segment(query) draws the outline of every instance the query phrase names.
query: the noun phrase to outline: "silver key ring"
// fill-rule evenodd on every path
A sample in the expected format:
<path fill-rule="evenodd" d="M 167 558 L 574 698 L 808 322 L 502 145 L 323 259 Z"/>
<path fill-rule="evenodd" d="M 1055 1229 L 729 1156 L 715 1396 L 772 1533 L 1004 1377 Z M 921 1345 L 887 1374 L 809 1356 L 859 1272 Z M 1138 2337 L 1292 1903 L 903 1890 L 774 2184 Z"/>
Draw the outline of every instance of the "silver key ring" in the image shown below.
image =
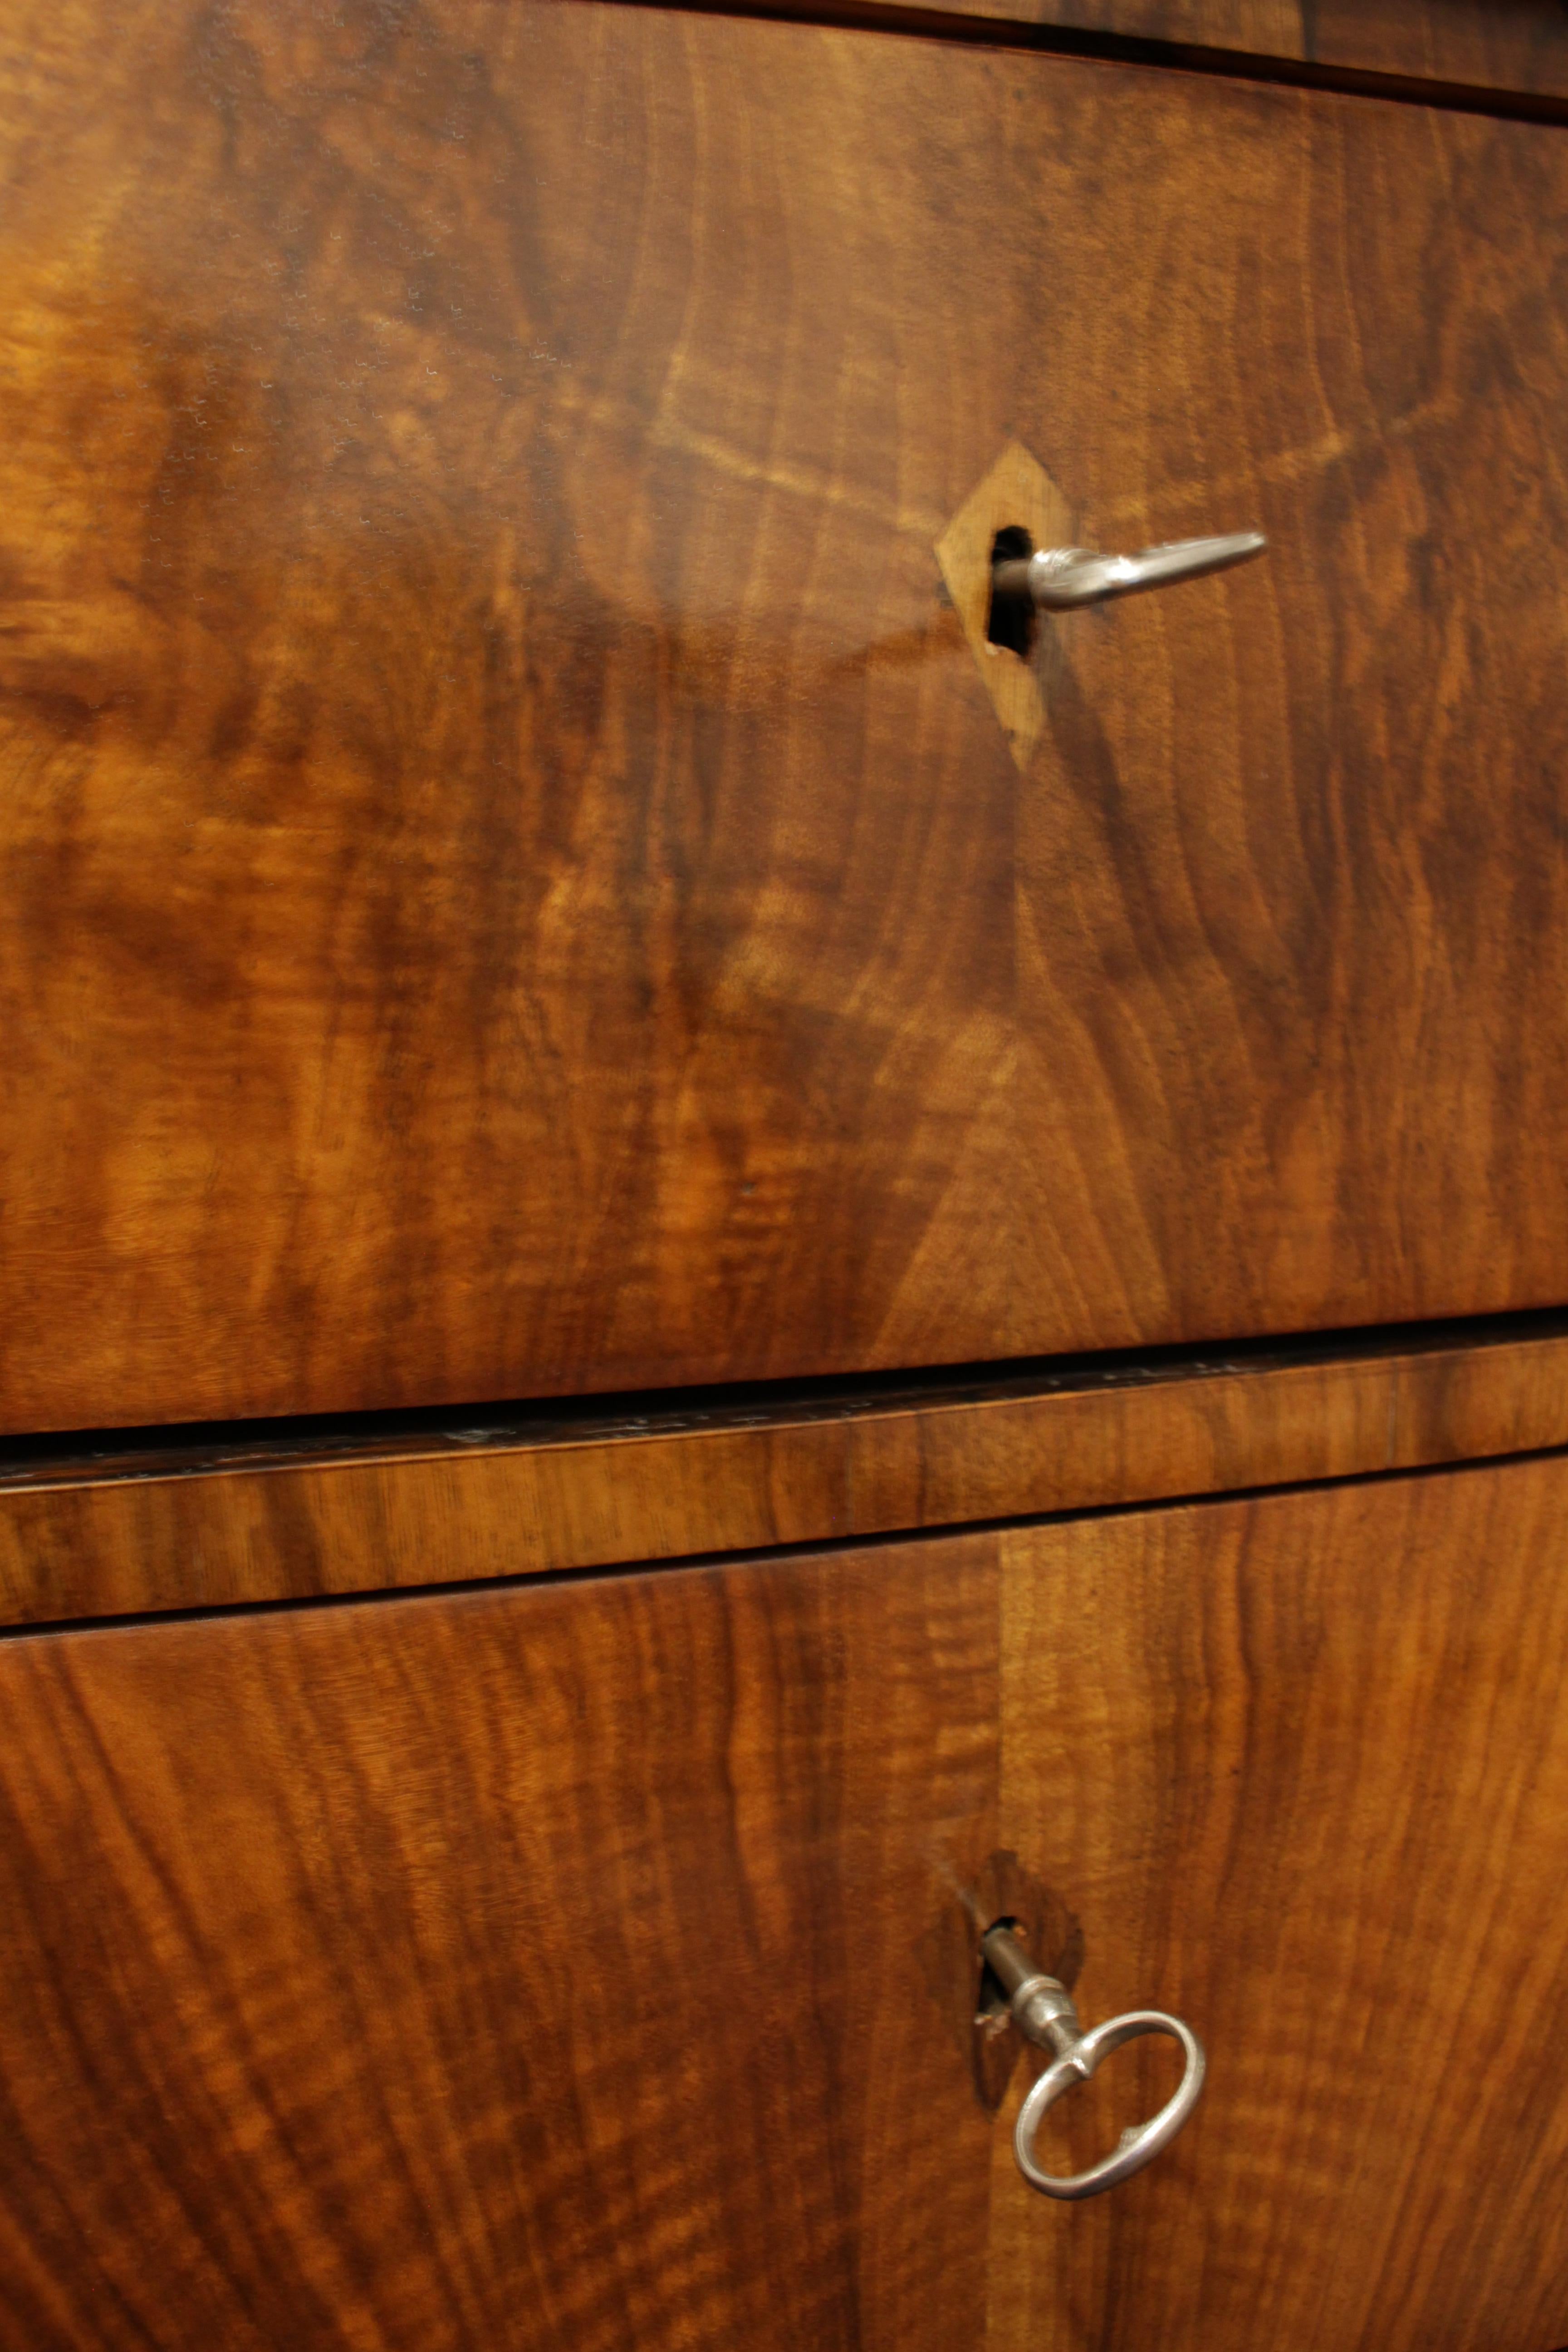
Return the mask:
<path fill-rule="evenodd" d="M 1030 2185 L 1047 2196 L 1068 2200 L 1086 2198 L 1111 2188 L 1146 2166 L 1181 2130 L 1201 2093 L 1207 2062 L 1199 2040 L 1184 2020 L 1158 2011 L 1137 2011 L 1120 2015 L 1089 2031 L 1041 2074 L 1023 2101 L 1016 2125 L 1014 2145 L 1018 2168 Z M 1123 2043 L 1148 2033 L 1163 2033 L 1179 2042 L 1186 2057 L 1183 2077 L 1175 2092 L 1152 2118 L 1124 2132 L 1115 2150 L 1083 2171 L 1068 2177 L 1049 2174 L 1035 2160 L 1034 2139 L 1047 2111 L 1068 2092 L 1090 2078 L 1105 2057 Z"/>
<path fill-rule="evenodd" d="M 1009 1921 L 998 1921 L 981 1938 L 981 1952 L 1006 1997 L 1012 2021 L 1026 2040 L 1058 2053 L 1024 2098 L 1016 2121 L 1014 2142 L 1016 2162 L 1027 2183 L 1046 2195 L 1063 2200 L 1079 2200 L 1108 2189 L 1143 2168 L 1169 2144 L 1187 2119 L 1202 2090 L 1206 2064 L 1202 2043 L 1182 2019 L 1157 2010 L 1131 2011 L 1083 2033 L 1074 2002 L 1063 1985 L 1037 1968 Z M 1186 2060 L 1179 2088 L 1151 2120 L 1124 2133 L 1115 2151 L 1078 2175 L 1059 2176 L 1046 2172 L 1034 2158 L 1034 2140 L 1045 2114 L 1064 2094 L 1091 2078 L 1105 2057 L 1123 2043 L 1150 2032 L 1168 2035 L 1181 2044 Z"/>

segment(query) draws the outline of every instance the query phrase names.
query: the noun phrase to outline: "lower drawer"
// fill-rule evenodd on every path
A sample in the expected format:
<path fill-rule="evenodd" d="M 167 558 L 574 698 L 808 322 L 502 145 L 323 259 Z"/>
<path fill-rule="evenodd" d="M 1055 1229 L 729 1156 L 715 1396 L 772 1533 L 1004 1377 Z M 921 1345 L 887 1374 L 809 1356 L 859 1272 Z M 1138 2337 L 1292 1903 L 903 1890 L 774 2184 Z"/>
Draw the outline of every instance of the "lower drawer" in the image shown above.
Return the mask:
<path fill-rule="evenodd" d="M 0 2343 L 19 2352 L 338 2347 L 664 2352 L 690 2347 L 968 2352 L 982 2340 L 1040 2347 L 1541 2352 L 1568 2337 L 1568 1964 L 1558 1917 L 1568 1853 L 1567 1463 L 1540 1462 L 711 1567 L 5 1638 L 0 1651 Z M 963 1897 L 1016 1910 L 1062 1966 L 1089 2021 L 1150 2001 L 1184 2013 L 1209 2046 L 1209 2088 L 1184 2135 L 1149 2170 L 1092 2204 L 1047 2203 L 1013 2169 L 1008 2121 L 1026 2073 L 973 2032 L 977 1967 Z M 1083 2162 L 1161 2087 L 1130 2053 L 1063 2108 L 1052 2163 Z"/>

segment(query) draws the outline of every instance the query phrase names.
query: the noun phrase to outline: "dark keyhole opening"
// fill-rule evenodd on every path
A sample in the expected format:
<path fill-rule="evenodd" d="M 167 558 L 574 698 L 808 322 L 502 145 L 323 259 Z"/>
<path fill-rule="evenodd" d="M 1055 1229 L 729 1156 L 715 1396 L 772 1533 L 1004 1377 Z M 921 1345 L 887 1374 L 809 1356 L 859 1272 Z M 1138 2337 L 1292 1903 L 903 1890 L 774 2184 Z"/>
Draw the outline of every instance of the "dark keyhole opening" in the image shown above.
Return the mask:
<path fill-rule="evenodd" d="M 988 607 L 987 640 L 1027 660 L 1033 648 L 1036 623 L 1034 602 L 1026 593 L 998 593 L 993 583 Z M 992 545 L 992 564 L 1005 560 L 1026 559 L 1035 551 L 1029 532 L 1019 526 L 1006 526 L 998 530 Z"/>
<path fill-rule="evenodd" d="M 1005 2020 L 1010 2014 L 1009 1997 L 988 1960 L 982 1956 L 976 2010 L 977 2021 Z M 1022 1923 L 1009 1914 L 990 1922 L 984 1933 L 989 1934 L 994 1927 L 1003 1927 L 1016 1934 L 1022 1932 Z"/>

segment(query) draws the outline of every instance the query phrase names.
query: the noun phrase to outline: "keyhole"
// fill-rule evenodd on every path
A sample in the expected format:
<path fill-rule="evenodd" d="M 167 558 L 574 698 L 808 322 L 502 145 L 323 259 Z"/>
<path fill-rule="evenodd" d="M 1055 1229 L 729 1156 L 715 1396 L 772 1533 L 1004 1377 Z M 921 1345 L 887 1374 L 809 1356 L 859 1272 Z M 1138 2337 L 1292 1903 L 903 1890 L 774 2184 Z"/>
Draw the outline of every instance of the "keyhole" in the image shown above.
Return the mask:
<path fill-rule="evenodd" d="M 989 604 L 986 635 L 990 644 L 1011 652 L 1027 661 L 1034 645 L 1036 616 L 1033 602 L 1028 596 L 1013 593 L 999 594 L 993 584 Z M 1005 560 L 1027 559 L 1035 551 L 1029 532 L 1020 526 L 1005 526 L 995 533 L 991 554 L 992 564 Z"/>
<path fill-rule="evenodd" d="M 987 1958 L 984 1957 L 984 1946 L 982 1937 L 982 1955 L 976 2009 L 976 2023 L 993 2026 L 999 2031 L 1010 2021 L 1009 1997 Z M 1002 1927 L 1017 1933 L 1022 1933 L 1022 1923 L 1011 1915 L 994 1919 L 984 1932 L 988 1935 L 994 1927 Z"/>

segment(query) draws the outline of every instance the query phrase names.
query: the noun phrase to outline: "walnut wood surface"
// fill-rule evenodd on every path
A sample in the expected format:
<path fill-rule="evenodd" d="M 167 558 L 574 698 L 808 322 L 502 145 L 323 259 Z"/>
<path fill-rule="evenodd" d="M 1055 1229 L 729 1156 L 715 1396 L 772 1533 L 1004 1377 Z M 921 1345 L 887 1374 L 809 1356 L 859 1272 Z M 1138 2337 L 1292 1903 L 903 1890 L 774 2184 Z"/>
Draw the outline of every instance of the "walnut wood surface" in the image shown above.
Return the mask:
<path fill-rule="evenodd" d="M 994 1843 L 996 1617 L 994 1540 L 737 1571 L 679 1571 L 596 1585 L 10 1642 L 0 1663 L 0 2340 L 9 2352 L 235 2352 L 361 2346 L 381 2352 L 946 2352 L 982 2337 L 989 2122 L 919 1956 L 922 1932 Z"/>
<path fill-rule="evenodd" d="M 1268 57 L 1300 58 L 1307 54 L 1301 0 L 951 0 L 953 13 L 1026 21 L 1079 30 L 1249 52 Z"/>
<path fill-rule="evenodd" d="M 1489 90 L 1550 96 L 1568 95 L 1568 17 L 1560 0 L 941 0 L 955 13 L 1243 52 L 1358 71 L 1374 71 Z"/>
<path fill-rule="evenodd" d="M 1327 64 L 1384 70 L 1485 88 L 1568 96 L 1568 16 L 1560 0 L 1303 0 L 1303 57 Z"/>
<path fill-rule="evenodd" d="M 1563 1575 L 1568 1464 L 1561 1460 L 1021 1531 L 1004 1538 L 1003 1836 L 1062 1889 L 1081 1919 L 1087 1953 L 1076 1996 L 1087 2019 L 1155 2001 L 1184 2013 L 1206 2040 L 1212 2065 L 1202 2107 L 1170 2155 L 1117 2193 L 1070 2215 L 1041 2210 L 996 2142 L 991 2268 L 991 2342 L 1058 2352 L 1247 2352 L 1265 2345 L 1327 2352 L 1533 2352 L 1568 2340 L 1568 1964 L 1560 1923 L 1568 1845 L 1568 1579 Z M 1098 2153 L 1076 2122 L 1058 2167 Z"/>
<path fill-rule="evenodd" d="M 278 1442 L 24 1466 L 0 1475 L 0 1622 L 36 1622 L 446 1583 L 915 1529 L 1447 1463 L 1568 1444 L 1568 1336 L 1483 1344 L 1364 1347 L 1352 1354 L 1252 1358 L 984 1384 L 966 1391 L 790 1406 L 690 1409 L 627 1421 L 411 1437 L 355 1449 Z"/>
<path fill-rule="evenodd" d="M 0 437 L 0 1428 L 64 1428 L 767 1377 L 1479 1312 L 1568 1299 L 1568 895 L 1557 782 L 1568 748 L 1568 495 L 1556 457 L 1568 375 L 1568 146 L 1553 129 L 868 34 L 513 0 L 5 0 L 0 15 L 4 436 Z M 1268 562 L 1063 625 L 1040 748 L 1018 774 L 932 553 L 950 520 L 1012 440 L 1045 465 L 1089 540 L 1115 544 L 1258 523 Z"/>
<path fill-rule="evenodd" d="M 1568 2156 L 1568 1971 L 1556 1916 L 1568 1841 L 1568 1584 L 1559 1574 L 1568 1465 L 1561 1459 L 726 1569 L 30 1637 L 0 1645 L 0 2341 L 12 2352 L 299 2345 L 571 2352 L 625 2347 L 931 2347 L 992 2341 L 1063 2352 L 1231 2352 L 1298 2342 L 1332 2352 L 1536 2352 L 1568 2334 L 1562 2168 Z M 1189 2015 L 1210 2044 L 1211 2081 L 1195 2123 L 1157 2168 L 1081 2214 L 1044 2206 L 1019 2184 L 961 2031 L 968 1956 L 954 1908 L 1011 1871 L 1072 1934 L 1086 2017 L 1157 1999 Z M 1151 2093 L 1133 2064 L 1095 2084 L 1101 2133 Z M 1092 2126 L 1071 2110 L 1054 2160 L 1083 2161 Z"/>

